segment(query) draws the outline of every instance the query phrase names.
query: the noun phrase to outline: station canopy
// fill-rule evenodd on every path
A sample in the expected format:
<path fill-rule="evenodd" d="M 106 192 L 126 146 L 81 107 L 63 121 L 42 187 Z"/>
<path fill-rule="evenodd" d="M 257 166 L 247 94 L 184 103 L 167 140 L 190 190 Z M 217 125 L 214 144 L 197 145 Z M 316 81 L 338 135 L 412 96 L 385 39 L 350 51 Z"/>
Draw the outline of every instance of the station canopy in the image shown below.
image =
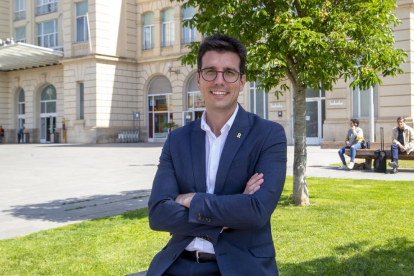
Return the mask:
<path fill-rule="evenodd" d="M 19 43 L 10 44 L 4 46 L 0 46 L 0 71 L 5 71 L 20 70 L 41 67 L 59 64 L 59 59 L 63 57 L 63 52 L 49 48 L 42 47 L 24 43 L 17 42 Z"/>

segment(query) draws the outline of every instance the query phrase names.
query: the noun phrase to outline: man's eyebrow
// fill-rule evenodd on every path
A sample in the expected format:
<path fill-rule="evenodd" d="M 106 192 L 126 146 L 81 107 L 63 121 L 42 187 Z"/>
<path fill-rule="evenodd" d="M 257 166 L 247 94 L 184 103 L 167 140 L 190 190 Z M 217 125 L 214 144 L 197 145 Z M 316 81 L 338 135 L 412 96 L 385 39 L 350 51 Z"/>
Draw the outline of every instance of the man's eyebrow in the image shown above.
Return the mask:
<path fill-rule="evenodd" d="M 218 69 L 214 66 L 208 66 L 201 69 L 202 70 L 209 69 L 213 69 L 217 70 Z M 225 70 L 232 70 L 237 71 L 237 69 L 233 67 L 225 67 Z"/>

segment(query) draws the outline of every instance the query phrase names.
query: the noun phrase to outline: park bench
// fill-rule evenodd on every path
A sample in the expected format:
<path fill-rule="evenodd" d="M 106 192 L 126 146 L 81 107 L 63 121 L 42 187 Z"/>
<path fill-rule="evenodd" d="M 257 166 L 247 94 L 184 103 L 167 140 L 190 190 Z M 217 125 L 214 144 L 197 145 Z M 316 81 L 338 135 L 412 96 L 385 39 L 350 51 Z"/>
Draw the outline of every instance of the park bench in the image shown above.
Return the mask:
<path fill-rule="evenodd" d="M 374 158 L 374 152 L 378 149 L 357 149 L 356 152 L 356 158 L 365 158 L 365 169 L 368 170 L 372 169 L 372 161 Z M 400 160 L 414 160 L 414 151 L 412 151 L 409 155 L 405 154 L 400 154 L 398 158 Z M 386 154 L 386 158 L 391 160 L 391 150 L 385 150 Z M 345 155 L 350 156 L 350 149 L 345 149 Z"/>

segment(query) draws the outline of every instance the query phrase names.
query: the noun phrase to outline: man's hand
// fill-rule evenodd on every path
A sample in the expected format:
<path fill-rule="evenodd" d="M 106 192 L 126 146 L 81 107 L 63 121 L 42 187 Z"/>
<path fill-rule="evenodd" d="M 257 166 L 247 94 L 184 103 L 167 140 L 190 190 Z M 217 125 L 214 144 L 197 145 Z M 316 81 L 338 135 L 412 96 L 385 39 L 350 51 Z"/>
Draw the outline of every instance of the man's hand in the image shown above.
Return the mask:
<path fill-rule="evenodd" d="M 346 146 L 349 147 L 350 146 L 350 142 L 348 141 L 346 141 Z"/>
<path fill-rule="evenodd" d="M 399 147 L 401 152 L 405 152 L 406 150 L 404 146 L 400 144 L 399 143 Z"/>
<path fill-rule="evenodd" d="M 244 191 L 243 194 L 249 194 L 249 195 L 253 194 L 258 190 L 260 189 L 260 186 L 264 181 L 262 172 L 261 174 L 256 173 L 251 177 L 247 183 Z"/>
<path fill-rule="evenodd" d="M 188 208 L 189 208 L 192 200 L 195 194 L 196 193 L 188 193 L 186 194 L 181 194 L 176 197 L 175 202 L 179 203 L 179 204 Z"/>

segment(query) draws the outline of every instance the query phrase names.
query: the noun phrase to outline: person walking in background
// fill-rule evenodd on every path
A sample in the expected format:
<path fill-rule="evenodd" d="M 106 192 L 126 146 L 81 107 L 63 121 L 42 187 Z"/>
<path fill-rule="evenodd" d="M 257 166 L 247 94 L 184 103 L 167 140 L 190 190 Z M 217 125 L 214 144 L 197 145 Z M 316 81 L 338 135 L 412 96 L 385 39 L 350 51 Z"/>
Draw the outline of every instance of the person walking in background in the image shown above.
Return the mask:
<path fill-rule="evenodd" d="M 391 161 L 388 165 L 393 168 L 391 172 L 393 174 L 397 173 L 398 163 L 398 155 L 405 153 L 410 154 L 414 147 L 414 131 L 412 127 L 407 126 L 404 117 L 398 117 L 397 122 L 398 126 L 392 129 L 392 135 L 391 156 Z"/>
<path fill-rule="evenodd" d="M 361 144 L 364 139 L 363 136 L 363 130 L 359 127 L 359 123 L 358 119 L 351 119 L 350 122 L 350 128 L 345 139 L 346 146 L 339 150 L 339 155 L 342 161 L 342 166 L 337 169 L 344 170 L 352 170 L 354 166 L 354 160 L 356 155 L 356 151 L 357 149 L 361 149 Z M 350 148 L 351 156 L 351 160 L 348 166 L 346 165 L 345 156 L 344 158 L 345 149 L 348 149 L 346 148 Z"/>
<path fill-rule="evenodd" d="M 4 128 L 3 130 L 2 126 L 0 126 L 0 143 L 2 143 L 2 140 L 4 136 Z"/>
<path fill-rule="evenodd" d="M 24 141 L 22 141 L 24 129 L 26 128 L 23 127 L 21 128 L 19 128 L 18 132 L 17 136 L 18 134 L 18 143 L 22 143 Z"/>

